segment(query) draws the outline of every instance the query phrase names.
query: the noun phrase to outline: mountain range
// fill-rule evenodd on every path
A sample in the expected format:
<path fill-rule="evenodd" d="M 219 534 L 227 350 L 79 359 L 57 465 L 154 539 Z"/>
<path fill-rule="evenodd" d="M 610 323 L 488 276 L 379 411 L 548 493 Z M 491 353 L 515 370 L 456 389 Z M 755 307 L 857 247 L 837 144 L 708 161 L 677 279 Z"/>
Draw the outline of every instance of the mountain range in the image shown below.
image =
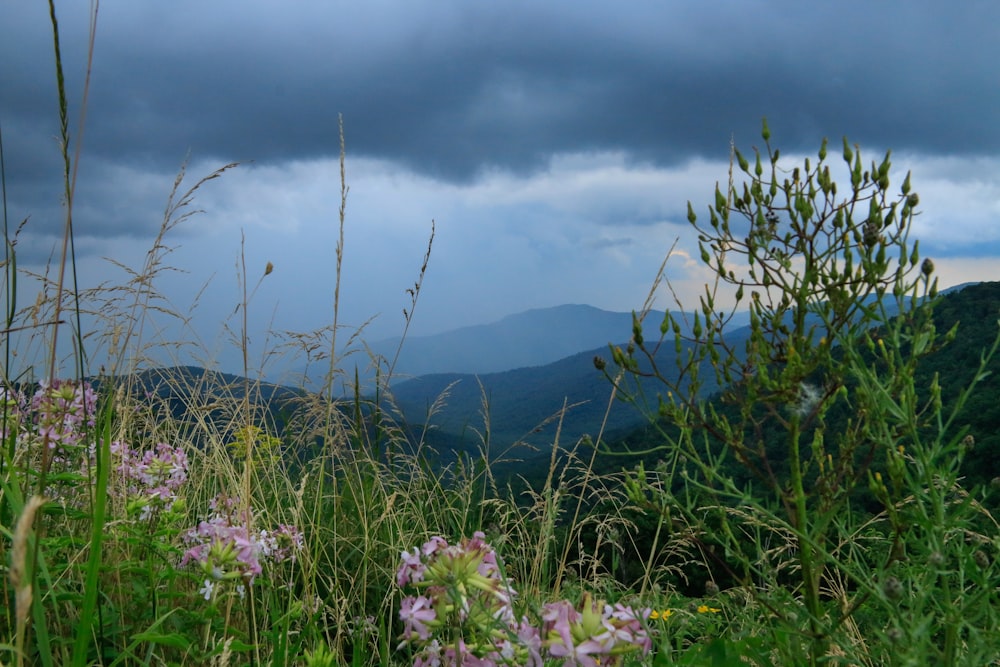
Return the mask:
<path fill-rule="evenodd" d="M 461 441 L 466 449 L 475 449 L 488 431 L 491 447 L 504 451 L 515 444 L 539 449 L 550 447 L 557 435 L 563 445 L 569 446 L 585 435 L 611 440 L 647 422 L 657 408 L 657 392 L 663 386 L 651 377 L 630 388 L 641 398 L 634 404 L 612 399 L 612 383 L 594 367 L 594 357 L 609 357 L 609 343 L 624 346 L 632 332 L 632 314 L 611 313 L 586 306 L 565 306 L 557 308 L 524 312 L 491 325 L 473 327 L 419 340 L 418 350 L 455 350 L 454 354 L 438 357 L 428 354 L 427 368 L 434 368 L 431 358 L 445 366 L 450 360 L 467 359 L 467 365 L 474 366 L 474 359 L 463 351 L 479 349 L 482 341 L 506 341 L 496 359 L 515 359 L 529 340 L 548 339 L 553 354 L 560 353 L 552 340 L 567 340 L 565 349 L 598 339 L 598 343 L 547 363 L 494 372 L 435 372 L 393 383 L 386 401 L 404 423 L 433 428 L 450 446 Z M 747 313 L 737 313 L 726 330 L 727 343 L 739 350 L 750 333 Z M 676 370 L 677 350 L 673 344 L 662 345 L 655 356 L 656 366 L 667 374 Z M 720 389 L 708 368 L 703 368 L 701 393 L 704 397 Z M 650 312 L 645 322 L 647 338 L 652 337 L 664 315 Z M 945 291 L 944 295 L 960 291 L 968 285 L 960 285 Z M 594 322 L 591 335 L 579 332 Z M 544 358 L 540 346 L 531 349 L 540 358 Z M 565 419 L 558 418 L 565 405 Z M 572 329 L 574 336 L 560 335 Z"/>
<path fill-rule="evenodd" d="M 547 451 L 557 439 L 562 446 L 571 446 L 586 434 L 609 442 L 643 425 L 655 411 L 657 385 L 653 381 L 633 387 L 642 398 L 637 406 L 613 399 L 611 382 L 594 366 L 594 357 L 610 358 L 609 344 L 624 345 L 632 333 L 632 313 L 613 313 L 588 306 L 569 305 L 526 311 L 497 322 L 404 341 L 393 382 L 371 402 L 391 412 L 412 434 L 440 452 L 440 462 L 453 461 L 455 452 L 477 452 L 487 443 L 492 456 L 507 454 L 515 458 L 530 459 L 536 450 Z M 162 382 L 148 376 L 143 383 L 153 393 L 176 393 L 180 384 L 211 394 L 213 385 L 225 383 L 230 394 L 239 394 L 242 378 L 226 376 L 217 378 L 204 369 L 185 368 L 166 373 Z M 944 298 L 938 309 L 950 319 L 959 319 L 951 304 L 960 304 L 964 313 L 980 302 L 994 315 L 986 323 L 996 324 L 995 304 L 1000 283 L 979 283 L 975 288 Z M 266 384 L 257 389 L 266 404 L 291 406 L 302 391 Z M 655 358 L 659 368 L 668 373 L 674 369 L 677 351 L 673 344 L 663 345 Z M 738 316 L 725 334 L 728 342 L 738 348 L 749 331 Z M 368 346 L 373 354 L 395 355 L 400 341 L 391 339 Z M 664 313 L 657 311 L 646 316 L 647 339 L 658 329 Z M 984 335 L 964 344 L 978 350 L 991 342 Z M 173 401 L 174 411 L 184 411 L 184 400 Z M 705 395 L 721 387 L 706 385 L 701 390 Z M 981 322 L 976 321 L 966 330 L 979 332 Z M 183 383 L 174 381 L 178 372 L 186 378 Z M 967 286 L 962 285 L 948 291 L 958 292 Z"/>
<path fill-rule="evenodd" d="M 459 328 L 432 335 L 387 338 L 368 343 L 363 350 L 341 357 L 349 379 L 356 372 L 363 387 L 370 387 L 375 374 L 372 359 L 380 359 L 383 374 L 391 367 L 391 384 L 396 385 L 421 376 L 445 373 L 471 375 L 498 373 L 522 368 L 543 366 L 582 352 L 626 342 L 632 333 L 632 313 L 608 311 L 587 305 L 565 304 L 547 308 L 533 309 L 507 316 L 496 322 Z M 295 376 L 306 375 L 304 386 L 314 388 L 321 386 L 321 378 L 300 370 Z M 654 310 L 646 314 L 648 326 L 658 326 L 666 313 Z M 748 321 L 746 313 L 736 313 L 731 326 L 745 325 Z M 678 313 L 674 313 L 683 324 L 684 320 Z"/>

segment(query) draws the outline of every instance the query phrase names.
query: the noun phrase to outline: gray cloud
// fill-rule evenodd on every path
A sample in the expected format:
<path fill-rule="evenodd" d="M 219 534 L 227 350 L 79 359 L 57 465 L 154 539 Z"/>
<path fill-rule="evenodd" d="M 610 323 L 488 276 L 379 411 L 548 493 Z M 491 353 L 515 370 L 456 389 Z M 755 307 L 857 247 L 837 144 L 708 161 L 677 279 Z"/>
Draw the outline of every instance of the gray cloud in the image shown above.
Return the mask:
<path fill-rule="evenodd" d="M 990 277 L 997 245 L 1000 72 L 994 64 L 1000 5 L 991 0 L 809 3 L 787 0 L 721 0 L 709 3 L 647 0 L 620 5 L 576 0 L 489 2 L 373 0 L 363 3 L 174 0 L 170 3 L 105 2 L 101 6 L 75 208 L 78 248 L 90 283 L 113 279 L 101 256 L 138 268 L 159 225 L 175 174 L 189 154 L 195 179 L 232 160 L 253 161 L 202 190 L 193 206 L 208 211 L 175 230 L 166 243 L 181 246 L 169 261 L 183 271 L 165 288 L 178 304 L 188 304 L 211 272 L 219 277 L 202 298 L 202 335 L 211 340 L 221 313 L 231 313 L 238 296 L 232 269 L 245 246 L 253 267 L 275 262 L 259 298 L 281 298 L 281 327 L 302 330 L 327 323 L 339 182 L 337 116 L 343 114 L 347 140 L 349 195 L 344 307 L 355 324 L 378 312 L 390 314 L 375 325 L 391 336 L 420 263 L 431 218 L 438 219 L 438 234 L 414 330 L 429 331 L 493 319 L 521 309 L 577 301 L 623 311 L 639 306 L 667 248 L 685 233 L 685 200 L 704 210 L 716 180 L 725 178 L 730 136 L 743 148 L 759 145 L 760 118 L 766 115 L 782 152 L 814 153 L 822 136 L 859 142 L 869 159 L 892 147 L 900 170 L 912 169 L 924 212 L 914 232 L 952 281 Z M 18 247 L 22 263 L 43 264 L 57 245 L 64 215 L 50 28 L 45 3 L 7 2 L 0 9 L 0 112 L 11 222 L 32 216 Z M 87 2 L 58 3 L 73 139 L 77 134 L 87 50 Z M 687 237 L 669 266 L 679 290 L 698 295 L 706 278 L 686 256 L 696 249 Z"/>
<path fill-rule="evenodd" d="M 506 3 L 502 6 L 456 2 L 422 5 L 382 2 L 348 12 L 327 3 L 303 2 L 277 10 L 262 4 L 178 2 L 165 7 L 106 5 L 100 19 L 86 146 L 100 157 L 173 165 L 184 150 L 225 159 L 281 160 L 329 155 L 337 151 L 337 113 L 344 114 L 350 148 L 360 154 L 389 159 L 437 177 L 464 181 L 491 167 L 519 170 L 539 169 L 553 152 L 616 149 L 662 164 L 722 151 L 731 133 L 744 145 L 758 141 L 759 117 L 767 115 L 783 147 L 812 149 L 822 134 L 923 152 L 988 153 L 1000 149 L 1000 130 L 994 120 L 1000 101 L 1000 84 L 993 54 L 1000 9 L 995 3 L 841 3 L 820 7 L 789 2 L 639 3 L 615 12 L 602 3 Z M 21 24 L 30 21 L 31 31 L 44 31 L 41 7 L 16 7 L 0 52 L 8 66 L 0 68 L 3 121 L 27 129 L 34 139 L 54 132 L 50 118 L 38 113 L 51 88 L 51 58 L 43 32 L 27 35 Z M 62 10 L 68 70 L 79 72 L 84 51 L 81 8 L 66 6 Z"/>

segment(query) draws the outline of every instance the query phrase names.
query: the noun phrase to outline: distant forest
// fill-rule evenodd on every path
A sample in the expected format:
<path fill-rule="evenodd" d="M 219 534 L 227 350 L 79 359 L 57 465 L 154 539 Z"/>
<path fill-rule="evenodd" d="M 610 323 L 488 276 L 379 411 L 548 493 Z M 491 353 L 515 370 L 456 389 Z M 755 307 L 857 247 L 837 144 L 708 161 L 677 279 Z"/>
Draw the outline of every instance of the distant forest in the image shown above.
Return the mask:
<path fill-rule="evenodd" d="M 949 413 L 962 389 L 973 380 L 983 354 L 992 346 L 1000 330 L 1000 282 L 987 282 L 968 286 L 940 297 L 934 308 L 933 322 L 942 342 L 940 347 L 921 361 L 916 377 L 916 386 L 926 392 L 935 378 L 940 385 L 945 414 Z M 975 443 L 972 450 L 965 459 L 963 471 L 967 489 L 989 484 L 996 478 L 1000 484 L 1000 357 L 994 357 L 989 367 L 989 373 L 983 378 L 958 415 L 954 429 L 967 428 Z M 662 437 L 656 425 L 645 425 L 622 437 L 607 443 L 607 449 L 613 452 L 642 451 L 653 448 L 662 443 Z M 603 456 L 600 468 L 605 471 L 637 463 L 633 456 Z M 842 408 L 827 415 L 827 432 L 834 432 L 845 425 L 851 415 Z M 717 394 L 711 398 L 719 411 L 732 410 Z M 751 481 L 746 471 L 733 469 L 730 473 L 738 480 Z M 956 335 L 952 341 L 943 343 L 944 334 L 957 325 Z M 655 466 L 656 454 L 637 458 Z M 670 424 L 658 424 L 659 428 L 670 430 Z"/>

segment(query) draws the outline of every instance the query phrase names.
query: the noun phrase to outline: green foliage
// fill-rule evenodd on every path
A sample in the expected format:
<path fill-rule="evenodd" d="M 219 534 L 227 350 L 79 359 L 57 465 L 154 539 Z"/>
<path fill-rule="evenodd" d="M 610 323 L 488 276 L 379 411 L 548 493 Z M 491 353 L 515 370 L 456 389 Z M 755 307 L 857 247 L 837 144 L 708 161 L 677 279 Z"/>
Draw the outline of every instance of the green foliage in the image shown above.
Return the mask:
<path fill-rule="evenodd" d="M 739 172 L 724 189 L 717 188 L 704 225 L 690 204 L 688 218 L 698 235 L 702 261 L 717 274 L 694 313 L 688 352 L 677 359 L 677 374 L 655 373 L 665 386 L 659 409 L 662 465 L 653 472 L 640 467 L 626 482 L 632 502 L 658 514 L 669 532 L 702 545 L 709 569 L 737 583 L 790 639 L 778 643 L 788 664 L 819 664 L 839 652 L 858 649 L 861 638 L 874 631 L 903 641 L 908 650 L 888 649 L 882 657 L 906 665 L 907 655 L 933 655 L 943 664 L 973 664 L 997 647 L 985 639 L 994 617 L 995 589 L 971 580 L 969 536 L 990 525 L 988 514 L 959 485 L 959 467 L 969 448 L 957 421 L 996 346 L 986 352 L 946 412 L 937 377 L 918 385 L 918 363 L 955 337 L 955 329 L 941 336 L 931 317 L 937 291 L 930 260 L 922 259 L 908 236 L 918 200 L 907 175 L 897 195 L 890 192 L 890 154 L 865 169 L 860 150 L 844 141 L 844 160 L 851 185 L 840 189 L 832 177 L 824 141 L 815 162 L 806 157 L 801 166 L 785 166 L 764 127 L 765 152 L 748 159 L 734 149 Z M 725 334 L 728 313 L 715 306 L 726 298 L 750 310 L 750 336 L 737 346 Z M 645 340 L 638 326 L 628 353 L 613 355 L 617 367 L 636 374 L 641 360 L 653 360 L 658 343 Z M 699 397 L 706 359 L 724 390 L 716 403 Z M 955 565 L 930 575 L 912 565 L 916 554 Z M 905 581 L 897 572 L 904 572 L 914 584 L 890 596 L 885 581 Z M 867 521 L 854 511 L 859 502 L 882 511 Z M 669 313 L 659 329 L 679 336 L 679 325 Z M 859 631 L 856 621 L 868 613 L 877 626 Z M 920 624 L 930 622 L 942 631 L 928 634 Z"/>

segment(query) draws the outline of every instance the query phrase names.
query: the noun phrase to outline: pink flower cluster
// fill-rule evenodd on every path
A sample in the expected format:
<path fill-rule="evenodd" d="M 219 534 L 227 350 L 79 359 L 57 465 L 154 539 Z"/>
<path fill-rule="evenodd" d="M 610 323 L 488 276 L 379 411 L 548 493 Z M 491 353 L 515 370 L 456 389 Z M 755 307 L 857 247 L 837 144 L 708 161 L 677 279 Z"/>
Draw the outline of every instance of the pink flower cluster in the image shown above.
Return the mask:
<path fill-rule="evenodd" d="M 51 471 L 69 474 L 51 478 L 45 495 L 73 503 L 81 499 L 72 490 L 84 478 L 95 463 L 95 447 L 92 433 L 97 405 L 97 394 L 89 383 L 66 380 L 42 380 L 31 398 L 27 400 L 16 388 L 4 387 L 0 392 L 0 433 L 5 440 L 15 439 L 21 455 L 27 458 L 26 466 L 39 468 L 42 458 L 47 457 Z"/>
<path fill-rule="evenodd" d="M 399 649 L 409 647 L 414 650 L 414 667 L 523 665 L 541 667 L 546 657 L 561 660 L 564 666 L 593 667 L 616 664 L 622 655 L 637 651 L 648 653 L 652 644 L 646 628 L 649 609 L 638 614 L 627 606 L 597 604 L 586 595 L 579 610 L 565 600 L 548 604 L 541 610 L 542 626 L 537 628 L 525 617 L 517 619 L 511 606 L 515 592 L 503 576 L 494 551 L 480 531 L 471 539 L 463 539 L 458 545 L 450 545 L 441 537 L 434 537 L 419 549 L 403 552 L 397 575 L 399 587 L 413 586 L 422 592 L 403 598 L 399 614 L 404 626 Z"/>
<path fill-rule="evenodd" d="M 176 493 L 187 479 L 188 461 L 186 453 L 180 446 L 172 447 L 165 443 L 157 444 L 155 450 L 148 450 L 141 452 L 122 442 L 114 442 L 110 444 L 111 453 L 118 458 L 116 469 L 121 477 L 127 495 L 142 508 L 142 515 L 145 519 L 153 509 L 170 510 L 177 498 Z"/>
<path fill-rule="evenodd" d="M 242 513 L 237 511 L 238 502 L 234 499 L 219 496 L 211 504 L 213 515 L 185 534 L 183 539 L 189 547 L 182 557 L 181 566 L 196 562 L 206 576 L 201 592 L 206 600 L 211 598 L 218 581 L 239 581 L 237 589 L 242 595 L 244 584 L 252 584 L 254 580 L 263 571 L 262 562 L 280 563 L 287 560 L 294 561 L 303 544 L 303 536 L 296 527 L 282 524 L 274 531 L 251 532 L 252 514 L 248 508 Z"/>
<path fill-rule="evenodd" d="M 43 379 L 30 401 L 29 407 L 34 427 L 34 435 L 54 450 L 59 445 L 71 447 L 78 445 L 88 429 L 93 427 L 97 400 L 96 393 L 90 384 L 58 379 L 51 382 Z"/>
<path fill-rule="evenodd" d="M 645 654 L 651 649 L 652 642 L 645 626 L 651 610 L 647 609 L 638 614 L 629 607 L 618 604 L 612 605 L 600 604 L 585 595 L 579 609 L 574 608 L 567 600 L 546 604 L 542 611 L 543 633 L 551 657 L 563 659 L 563 665 L 578 665 L 589 667 L 612 664 L 621 654 L 639 649 Z"/>
<path fill-rule="evenodd" d="M 259 541 L 263 555 L 276 563 L 287 561 L 295 561 L 297 557 L 297 552 L 301 551 L 304 545 L 304 537 L 297 527 L 286 524 L 279 524 L 278 528 L 272 531 L 262 530 L 259 535 Z"/>

